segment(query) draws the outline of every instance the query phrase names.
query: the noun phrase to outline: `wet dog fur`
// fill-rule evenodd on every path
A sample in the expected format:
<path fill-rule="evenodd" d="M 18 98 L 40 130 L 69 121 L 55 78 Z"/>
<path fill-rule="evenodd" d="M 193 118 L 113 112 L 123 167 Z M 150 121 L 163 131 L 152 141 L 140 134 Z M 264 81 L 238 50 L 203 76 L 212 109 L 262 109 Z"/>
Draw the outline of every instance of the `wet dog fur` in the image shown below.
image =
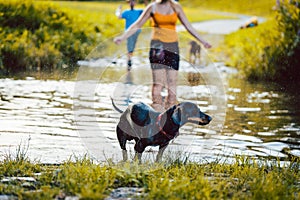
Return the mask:
<path fill-rule="evenodd" d="M 159 146 L 159 151 L 156 157 L 156 162 L 160 162 L 164 151 L 168 145 L 170 141 L 179 135 L 179 128 L 187 123 L 193 123 L 199 125 L 207 125 L 212 119 L 210 116 L 200 111 L 200 110 L 196 104 L 189 102 L 183 102 L 173 106 L 164 112 L 160 113 L 156 111 L 148 105 L 141 102 L 129 106 L 124 112 L 117 107 L 112 98 L 112 103 L 114 107 L 118 112 L 122 113 L 116 129 L 118 139 L 123 155 L 123 161 L 127 161 L 128 157 L 126 147 L 126 141 L 135 140 L 135 159 L 137 159 L 141 162 L 142 154 L 147 146 Z"/>

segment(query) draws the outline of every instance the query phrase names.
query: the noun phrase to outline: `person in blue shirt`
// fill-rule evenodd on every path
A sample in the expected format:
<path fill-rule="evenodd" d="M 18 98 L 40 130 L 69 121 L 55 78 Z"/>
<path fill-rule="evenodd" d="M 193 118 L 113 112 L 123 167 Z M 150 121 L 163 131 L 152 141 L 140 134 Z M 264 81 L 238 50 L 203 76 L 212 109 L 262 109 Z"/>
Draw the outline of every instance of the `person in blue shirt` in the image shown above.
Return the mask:
<path fill-rule="evenodd" d="M 122 6 L 120 5 L 116 11 L 116 14 L 119 19 L 125 19 L 125 30 L 130 27 L 130 25 L 134 23 L 139 17 L 142 14 L 143 10 L 141 9 L 136 9 L 134 8 L 136 3 L 135 0 L 130 0 L 128 1 L 129 3 L 130 9 L 124 10 L 122 13 Z M 132 58 L 136 43 L 139 33 L 140 35 L 141 30 L 138 30 L 137 32 L 127 39 L 127 59 L 128 71 L 130 70 L 132 65 L 131 58 Z"/>

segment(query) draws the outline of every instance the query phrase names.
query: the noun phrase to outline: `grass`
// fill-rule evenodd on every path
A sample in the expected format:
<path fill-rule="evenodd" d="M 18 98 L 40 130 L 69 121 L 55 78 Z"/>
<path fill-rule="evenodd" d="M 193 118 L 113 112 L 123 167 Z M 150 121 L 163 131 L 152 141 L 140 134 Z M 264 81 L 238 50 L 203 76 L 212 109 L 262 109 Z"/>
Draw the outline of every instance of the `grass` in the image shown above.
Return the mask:
<path fill-rule="evenodd" d="M 31 35 L 27 36 L 22 30 L 14 35 L 7 33 L 13 36 L 13 42 L 10 46 L 8 42 L 4 44 L 3 51 L 7 54 L 12 54 L 11 58 L 6 54 L 0 63 L 0 65 L 10 68 L 2 73 L 10 73 L 14 70 L 17 77 L 22 77 L 24 74 L 16 74 L 20 71 L 17 66 L 27 73 L 27 67 L 41 64 L 43 66 L 52 66 L 52 68 L 63 68 L 66 63 L 79 59 L 83 59 L 90 50 L 97 46 L 100 42 L 110 39 L 124 31 L 124 20 L 119 20 L 115 15 L 115 10 L 121 3 L 124 8 L 128 8 L 127 2 L 123 1 L 106 2 L 88 1 L 47 1 L 29 0 L 41 8 L 46 7 L 50 4 L 56 7 L 65 11 L 69 17 L 77 16 L 73 28 L 88 37 L 90 42 L 87 42 L 81 45 L 81 39 L 74 38 L 81 34 L 70 34 L 70 31 L 66 31 L 56 34 L 59 29 L 51 30 L 55 33 L 51 33 L 45 28 L 41 28 L 42 34 Z M 222 0 L 205 1 L 192 1 L 182 0 L 181 3 L 189 20 L 193 22 L 216 19 L 231 18 L 233 16 L 220 12 L 213 12 L 217 10 L 229 12 L 243 13 L 261 16 L 268 16 L 273 6 L 274 2 L 270 0 L 252 2 L 244 0 L 234 2 Z M 219 45 L 220 41 L 223 40 L 223 36 L 204 35 L 205 38 L 212 43 L 214 48 L 211 50 L 215 56 L 219 50 L 215 48 Z M 46 38 L 45 45 L 37 44 L 35 48 L 27 48 L 35 44 L 35 41 L 43 41 L 31 39 L 35 37 L 41 37 L 38 35 L 45 35 Z M 64 73 L 63 76 L 57 76 L 61 71 L 56 74 L 50 74 L 57 78 L 64 78 L 69 76 L 73 77 L 76 73 L 76 66 L 71 68 L 66 68 L 71 70 L 75 69 L 73 74 L 69 75 Z M 49 73 L 39 74 L 35 74 L 35 70 L 32 68 L 32 75 L 36 77 L 49 77 Z M 144 4 L 139 4 L 137 8 L 144 8 Z M 11 60 L 18 61 L 16 64 L 10 64 Z M 14 59 L 13 55 L 25 59 Z M 4 34 L 5 41 L 9 41 L 5 35 Z M 68 19 L 63 23 L 68 24 Z M 149 22 L 144 25 L 149 27 Z M 57 42 L 61 38 L 62 41 Z M 225 53 L 221 52 L 221 56 Z M 63 21 L 63 18 L 58 21 Z M 72 56 L 76 57 L 73 60 Z M 35 17 L 29 17 L 32 19 Z M 19 48 L 20 46 L 25 48 Z M 76 64 L 72 63 L 72 66 Z M 66 37 L 69 39 L 64 39 Z"/>
<path fill-rule="evenodd" d="M 237 156 L 234 162 L 229 164 L 219 161 L 208 163 L 183 162 L 172 159 L 159 164 L 146 162 L 140 165 L 136 163 L 115 163 L 109 162 L 100 164 L 87 157 L 77 158 L 73 161 L 69 160 L 59 165 L 46 165 L 37 161 L 32 161 L 26 156 L 28 145 L 20 145 L 17 149 L 15 154 L 7 154 L 0 162 L 0 195 L 7 195 L 22 199 L 46 199 L 63 198 L 67 196 L 76 196 L 82 199 L 104 199 L 115 189 L 125 187 L 142 188 L 142 196 L 136 197 L 143 199 L 299 199 L 300 185 L 299 167 L 300 163 L 299 159 L 293 158 L 283 166 L 276 160 L 259 159 L 245 156 Z M 265 8 L 270 8 L 271 1 L 235 1 L 234 6 L 225 0 L 215 1 L 193 1 L 181 0 L 185 10 L 188 14 L 188 18 L 192 21 L 198 21 L 210 19 L 222 18 L 227 16 L 209 14 L 208 9 L 260 15 L 268 15 L 268 10 L 264 13 Z M 123 30 L 122 21 L 117 20 L 114 15 L 114 10 L 119 3 L 89 2 L 52 2 L 55 4 L 66 9 L 74 10 L 74 14 L 82 15 L 83 23 L 87 20 L 95 24 L 107 27 L 106 35 L 115 34 Z M 33 177 L 34 181 L 25 180 L 20 177 Z M 247 6 L 243 5 L 248 2 Z"/>
<path fill-rule="evenodd" d="M 234 162 L 230 164 L 222 163 L 219 161 L 208 163 L 183 162 L 176 160 L 160 163 L 151 163 L 147 162 L 140 164 L 134 162 L 118 163 L 109 162 L 100 164 L 95 162 L 86 156 L 67 161 L 59 165 L 47 165 L 37 162 L 31 162 L 26 155 L 26 148 L 21 147 L 17 152 L 23 157 L 20 160 L 18 156 L 7 155 L 5 159 L 0 162 L 0 195 L 7 195 L 11 197 L 16 197 L 20 199 L 45 199 L 64 198 L 67 196 L 75 196 L 81 199 L 103 199 L 109 196 L 114 189 L 123 188 L 139 189 L 140 192 L 137 198 L 146 199 L 298 199 L 300 190 L 299 160 L 297 159 L 287 162 L 285 166 L 281 166 L 279 162 L 242 156 L 237 156 Z M 34 179 L 30 181 L 29 177 Z"/>
<path fill-rule="evenodd" d="M 123 31 L 125 22 L 124 20 L 119 20 L 115 15 L 115 10 L 119 5 L 123 5 L 123 9 L 127 9 L 129 8 L 126 2 L 82 2 L 74 1 L 76 2 L 64 1 L 52 1 L 51 3 L 60 7 L 66 9 L 72 10 L 80 15 L 84 19 L 88 21 L 99 25 L 107 23 L 112 24 L 115 26 L 117 25 L 119 31 Z M 183 8 L 188 18 L 192 22 L 196 22 L 215 19 L 232 18 L 232 17 L 219 13 L 214 13 L 200 6 L 192 7 L 187 6 Z M 141 9 L 145 8 L 144 4 L 139 4 L 135 7 Z M 144 26 L 150 26 L 147 22 Z"/>
<path fill-rule="evenodd" d="M 274 0 L 267 0 L 255 1 L 247 0 L 233 1 L 235 2 L 228 0 L 205 0 L 197 1 L 181 0 L 180 2 L 184 7 L 188 7 L 190 8 L 194 7 L 198 8 L 198 7 L 209 10 L 213 10 L 229 12 L 238 13 L 243 14 L 260 16 L 267 17 L 271 15 L 272 15 L 273 11 L 272 10 L 276 3 L 276 1 Z"/>
<path fill-rule="evenodd" d="M 50 3 L 59 8 L 66 11 L 68 13 L 72 13 L 81 19 L 82 23 L 87 23 L 92 25 L 90 26 L 98 27 L 101 31 L 101 35 L 102 41 L 106 41 L 106 39 L 110 38 L 124 31 L 125 20 L 119 20 L 115 15 L 115 9 L 121 4 L 125 10 L 128 6 L 126 2 L 96 2 L 94 1 L 90 2 L 68 1 L 46 1 L 48 3 Z M 234 17 L 222 13 L 214 12 L 200 5 L 192 6 L 185 5 L 183 0 L 183 8 L 190 22 L 196 22 L 217 19 L 229 19 Z M 139 4 L 135 7 L 140 8 L 145 8 L 144 4 Z M 219 41 L 221 39 L 218 37 L 213 37 L 211 40 Z M 145 23 L 144 28 L 149 27 L 149 23 Z M 45 2 L 45 1 L 36 1 L 37 4 Z M 190 37 L 189 33 L 182 33 L 185 34 Z M 149 40 L 148 35 L 145 41 Z M 180 41 L 185 44 L 187 41 Z M 214 44 L 218 42 L 213 42 Z M 140 38 L 141 41 L 143 38 Z M 180 22 L 177 23 L 180 24 Z"/>
<path fill-rule="evenodd" d="M 225 36 L 224 45 L 219 46 L 222 52 L 226 53 L 229 59 L 226 60 L 226 63 L 239 69 L 241 75 L 251 81 L 271 81 L 276 82 L 287 88 L 299 82 L 299 76 L 296 75 L 298 71 L 300 50 L 299 46 L 299 35 L 298 35 L 300 23 L 299 22 L 300 17 L 299 12 L 299 8 L 289 3 L 291 1 L 281 1 L 281 5 L 278 9 L 273 11 L 274 16 L 265 22 L 254 28 L 240 30 Z"/>
<path fill-rule="evenodd" d="M 80 23 L 84 24 L 87 23 L 95 27 L 99 27 L 104 38 L 111 36 L 123 31 L 124 24 L 123 20 L 118 20 L 114 13 L 116 8 L 119 4 L 118 3 L 102 2 L 90 2 L 68 1 L 37 1 L 34 3 L 38 4 L 49 3 L 65 11 L 69 14 L 75 15 L 81 19 Z"/>
<path fill-rule="evenodd" d="M 208 20 L 230 18 L 235 18 L 232 16 L 218 11 L 238 13 L 268 17 L 272 16 L 272 9 L 276 2 L 272 0 L 254 1 L 245 0 L 232 2 L 227 0 L 216 0 L 192 1 L 182 0 L 181 3 L 188 18 L 191 22 L 196 22 Z M 121 4 L 125 10 L 128 6 L 127 3 L 123 1 L 111 2 L 96 2 L 94 1 L 90 2 L 68 1 L 47 1 L 63 9 L 68 10 L 68 13 L 72 12 L 82 18 L 82 24 L 86 21 L 98 27 L 102 30 L 103 42 L 106 38 L 110 38 L 124 31 L 124 20 L 119 20 L 114 14 L 117 7 Z M 227 51 L 223 47 L 220 51 L 218 47 L 223 39 L 223 36 L 204 36 L 213 44 L 214 48 L 211 50 L 215 56 L 214 60 L 223 59 L 228 59 L 223 53 Z M 145 8 L 144 4 L 138 4 L 136 8 Z M 149 26 L 149 23 L 145 23 L 144 27 Z M 40 4 L 40 1 L 35 2 Z"/>

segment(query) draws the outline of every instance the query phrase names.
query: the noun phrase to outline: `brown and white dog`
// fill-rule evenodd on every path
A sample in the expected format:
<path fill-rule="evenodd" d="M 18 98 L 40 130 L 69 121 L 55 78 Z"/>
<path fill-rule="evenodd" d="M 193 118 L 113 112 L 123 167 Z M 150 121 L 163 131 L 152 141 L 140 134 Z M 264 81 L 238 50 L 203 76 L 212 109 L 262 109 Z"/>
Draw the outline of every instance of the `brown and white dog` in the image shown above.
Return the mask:
<path fill-rule="evenodd" d="M 189 62 L 193 64 L 197 64 L 196 63 L 198 59 L 198 62 L 200 62 L 200 57 L 201 47 L 197 42 L 192 40 L 192 41 L 189 42 L 190 47 L 189 50 Z"/>

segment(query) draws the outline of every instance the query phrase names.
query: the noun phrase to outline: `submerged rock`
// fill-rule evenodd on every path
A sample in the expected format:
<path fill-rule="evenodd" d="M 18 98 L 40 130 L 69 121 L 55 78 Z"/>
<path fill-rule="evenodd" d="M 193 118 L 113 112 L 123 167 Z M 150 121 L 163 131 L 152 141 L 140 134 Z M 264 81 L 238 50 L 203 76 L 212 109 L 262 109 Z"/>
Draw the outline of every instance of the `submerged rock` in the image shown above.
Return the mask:
<path fill-rule="evenodd" d="M 146 194 L 144 194 L 144 190 L 143 188 L 129 187 L 119 187 L 121 188 L 114 189 L 111 193 L 109 197 L 105 198 L 105 200 L 109 200 L 122 199 L 122 200 L 127 199 L 139 199 Z"/>
<path fill-rule="evenodd" d="M 19 199 L 15 196 L 11 195 L 0 195 L 0 200 L 16 200 Z"/>

